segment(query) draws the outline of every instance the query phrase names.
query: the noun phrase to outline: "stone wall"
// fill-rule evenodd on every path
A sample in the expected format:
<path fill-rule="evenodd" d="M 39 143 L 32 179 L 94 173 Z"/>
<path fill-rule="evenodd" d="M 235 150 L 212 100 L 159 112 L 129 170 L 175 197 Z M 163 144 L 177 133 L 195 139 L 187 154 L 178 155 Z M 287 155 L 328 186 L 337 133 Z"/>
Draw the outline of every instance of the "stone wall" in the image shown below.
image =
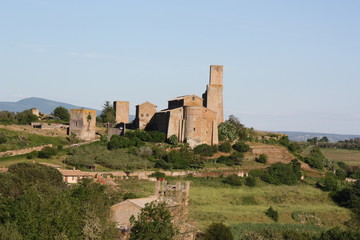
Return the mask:
<path fill-rule="evenodd" d="M 43 148 L 48 147 L 53 147 L 53 145 L 51 144 L 46 144 L 48 145 L 44 145 L 36 147 L 29 148 L 17 150 L 6 151 L 4 152 L 0 152 L 0 157 L 14 156 L 26 154 L 30 153 L 34 151 L 41 151 Z"/>
<path fill-rule="evenodd" d="M 115 119 L 116 123 L 129 123 L 129 102 L 127 101 L 115 101 L 114 100 L 113 105 L 115 112 Z"/>
<path fill-rule="evenodd" d="M 69 135 L 73 134 L 72 133 L 76 134 L 77 138 L 81 140 L 89 141 L 90 140 L 94 140 L 96 137 L 95 133 L 96 127 L 96 112 L 95 110 L 83 109 L 71 109 L 70 112 L 70 120 Z"/>

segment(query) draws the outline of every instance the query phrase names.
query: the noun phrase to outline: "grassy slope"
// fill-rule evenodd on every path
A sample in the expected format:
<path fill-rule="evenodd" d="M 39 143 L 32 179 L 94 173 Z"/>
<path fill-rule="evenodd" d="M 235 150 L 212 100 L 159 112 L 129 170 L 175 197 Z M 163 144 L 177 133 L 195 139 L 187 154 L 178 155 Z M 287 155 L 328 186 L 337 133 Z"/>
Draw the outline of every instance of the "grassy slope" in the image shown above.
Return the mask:
<path fill-rule="evenodd" d="M 277 186 L 264 184 L 258 187 L 252 188 L 244 186 L 240 187 L 229 187 L 215 180 L 203 180 L 208 183 L 198 180 L 194 180 L 191 186 L 190 201 L 190 219 L 198 222 L 200 227 L 203 228 L 214 222 L 223 222 L 229 225 L 235 225 L 241 223 L 274 223 L 263 213 L 271 206 L 280 213 L 279 223 L 294 224 L 299 224 L 291 218 L 291 213 L 296 211 L 309 212 L 314 212 L 316 217 L 320 219 L 322 226 L 329 227 L 340 225 L 350 217 L 348 210 L 337 206 L 330 200 L 327 193 L 307 185 L 289 186 Z"/>
<path fill-rule="evenodd" d="M 56 137 L 44 136 L 26 132 L 22 131 L 15 131 L 2 128 L 0 128 L 0 134 L 2 134 L 6 136 L 7 140 L 7 142 L 3 144 L 0 144 L 0 152 L 4 151 L 21 149 L 33 147 L 48 144 L 61 145 L 68 144 L 68 141 L 63 137 Z"/>
<path fill-rule="evenodd" d="M 349 165 L 360 165 L 360 150 L 352 150 L 342 149 L 326 148 L 322 148 L 321 150 L 324 155 L 330 160 L 337 162 L 342 161 L 348 164 Z"/>

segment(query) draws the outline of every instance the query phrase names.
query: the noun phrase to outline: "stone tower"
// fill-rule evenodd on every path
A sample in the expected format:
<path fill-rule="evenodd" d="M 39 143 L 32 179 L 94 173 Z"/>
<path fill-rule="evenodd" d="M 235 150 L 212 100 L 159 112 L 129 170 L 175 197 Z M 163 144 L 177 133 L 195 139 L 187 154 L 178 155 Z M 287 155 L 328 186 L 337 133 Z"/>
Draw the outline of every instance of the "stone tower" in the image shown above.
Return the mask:
<path fill-rule="evenodd" d="M 70 136 L 73 132 L 75 134 L 78 139 L 87 141 L 96 139 L 96 110 L 82 109 L 71 109 L 70 112 L 70 119 L 69 134 Z"/>
<path fill-rule="evenodd" d="M 129 102 L 127 101 L 114 101 L 113 103 L 113 107 L 115 111 L 115 119 L 116 123 L 129 123 Z"/>
<path fill-rule="evenodd" d="M 216 112 L 216 118 L 217 124 L 222 123 L 224 118 L 223 113 L 223 66 L 221 65 L 211 65 L 210 68 L 210 72 L 209 85 L 207 85 L 207 87 L 206 91 L 203 95 L 204 103 L 204 107 L 206 107 L 215 112 Z"/>

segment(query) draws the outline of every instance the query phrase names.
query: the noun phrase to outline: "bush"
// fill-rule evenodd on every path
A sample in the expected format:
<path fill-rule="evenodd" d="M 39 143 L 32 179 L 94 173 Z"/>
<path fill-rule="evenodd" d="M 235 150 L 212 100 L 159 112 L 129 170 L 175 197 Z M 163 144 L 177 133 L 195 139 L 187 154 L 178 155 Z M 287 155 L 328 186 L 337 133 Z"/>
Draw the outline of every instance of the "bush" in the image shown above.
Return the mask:
<path fill-rule="evenodd" d="M 195 154 L 198 154 L 202 156 L 206 156 L 210 157 L 214 155 L 214 148 L 211 146 L 207 144 L 203 144 L 196 146 L 194 149 Z"/>
<path fill-rule="evenodd" d="M 235 152 L 230 155 L 230 159 L 232 160 L 233 165 L 242 165 L 243 163 L 244 157 L 243 153 L 239 152 Z"/>
<path fill-rule="evenodd" d="M 220 152 L 230 153 L 229 152 L 231 151 L 232 147 L 230 142 L 225 142 L 221 144 L 220 144 L 218 148 Z"/>
<path fill-rule="evenodd" d="M 221 223 L 212 223 L 206 230 L 202 239 L 207 240 L 233 240 L 233 236 L 229 228 L 230 227 L 228 227 Z"/>
<path fill-rule="evenodd" d="M 257 186 L 256 185 L 256 178 L 252 176 L 247 176 L 249 177 L 245 178 L 245 185 L 251 187 Z"/>
<path fill-rule="evenodd" d="M 28 159 L 32 159 L 40 157 L 39 156 L 39 152 L 37 151 L 33 151 L 29 153 L 26 155 L 27 160 Z"/>
<path fill-rule="evenodd" d="M 38 157 L 41 158 L 47 158 L 47 159 L 52 157 L 53 156 L 57 154 L 57 149 L 50 147 L 45 147 L 39 152 Z"/>
<path fill-rule="evenodd" d="M 267 163 L 267 159 L 268 159 L 267 155 L 263 154 L 260 154 L 258 158 L 256 158 L 256 161 L 260 163 L 264 163 L 263 164 Z"/>
<path fill-rule="evenodd" d="M 338 188 L 338 183 L 337 178 L 335 174 L 328 172 L 330 173 L 326 173 L 326 175 L 324 179 L 324 190 L 327 191 L 336 191 Z"/>
<path fill-rule="evenodd" d="M 107 148 L 110 150 L 122 148 L 127 148 L 131 146 L 132 146 L 133 143 L 127 138 L 123 137 L 124 136 L 113 135 L 110 140 L 107 144 Z"/>
<path fill-rule="evenodd" d="M 167 143 L 168 143 L 174 146 L 177 146 L 179 142 L 178 141 L 178 137 L 176 135 L 172 135 L 167 139 Z"/>
<path fill-rule="evenodd" d="M 155 168 L 160 168 L 166 170 L 167 170 L 171 169 L 171 165 L 164 160 L 162 159 L 158 159 L 160 160 L 156 161 L 155 166 Z"/>
<path fill-rule="evenodd" d="M 148 176 L 150 177 L 154 177 L 158 180 L 161 178 L 165 178 L 165 173 L 157 171 Z"/>
<path fill-rule="evenodd" d="M 6 134 L 0 133 L 0 144 L 3 144 L 7 142 L 7 137 L 4 135 Z"/>
<path fill-rule="evenodd" d="M 245 142 L 239 141 L 237 142 L 231 147 L 235 150 L 239 152 L 248 152 L 250 149 L 249 144 L 248 146 Z"/>
<path fill-rule="evenodd" d="M 278 211 L 274 210 L 271 206 L 268 210 L 267 208 L 267 212 L 266 210 L 265 213 L 268 217 L 272 219 L 276 222 L 277 222 L 279 218 Z"/>
<path fill-rule="evenodd" d="M 242 184 L 242 179 L 235 174 L 233 174 L 229 176 L 224 179 L 223 182 L 230 185 L 235 186 L 241 186 Z"/>

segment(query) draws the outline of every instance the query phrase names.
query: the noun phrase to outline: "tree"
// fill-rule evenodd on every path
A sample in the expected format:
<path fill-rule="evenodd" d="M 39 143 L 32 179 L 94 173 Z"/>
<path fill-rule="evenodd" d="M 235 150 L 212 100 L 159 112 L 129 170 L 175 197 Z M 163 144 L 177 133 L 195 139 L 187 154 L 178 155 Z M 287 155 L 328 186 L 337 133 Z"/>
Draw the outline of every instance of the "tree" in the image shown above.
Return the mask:
<path fill-rule="evenodd" d="M 238 136 L 237 137 L 236 127 L 235 125 L 227 120 L 219 124 L 218 128 L 218 132 L 219 140 L 222 141 L 228 141 L 233 142 Z"/>
<path fill-rule="evenodd" d="M 56 107 L 53 112 L 52 115 L 54 115 L 54 116 L 59 118 L 64 121 L 69 121 L 70 119 L 70 115 L 69 111 L 65 107 L 59 106 L 60 107 Z"/>
<path fill-rule="evenodd" d="M 172 224 L 172 218 L 169 211 L 167 209 L 165 203 L 158 203 L 152 202 L 145 205 L 138 216 L 137 221 L 133 215 L 130 219 L 130 222 L 132 226 L 131 231 L 130 240 L 171 240 L 175 235 L 175 230 Z"/>
<path fill-rule="evenodd" d="M 103 106 L 102 112 L 100 116 L 100 120 L 105 123 L 108 122 L 115 122 L 115 111 L 113 107 L 110 103 L 109 101 L 106 101 Z"/>
<path fill-rule="evenodd" d="M 234 150 L 238 151 L 239 152 L 246 152 L 250 150 L 249 144 L 248 146 L 245 142 L 241 141 L 239 141 L 237 142 L 232 146 Z"/>
<path fill-rule="evenodd" d="M 338 187 L 338 184 L 336 175 L 333 173 L 329 172 L 328 174 L 327 172 L 324 180 L 324 190 L 327 191 L 336 191 Z"/>
<path fill-rule="evenodd" d="M 267 159 L 268 159 L 267 155 L 263 154 L 260 154 L 258 158 L 256 158 L 256 161 L 260 163 L 264 163 L 263 164 L 267 163 Z"/>
<path fill-rule="evenodd" d="M 229 228 L 230 227 L 228 227 L 221 223 L 212 223 L 206 230 L 203 237 L 204 240 L 233 240 L 233 236 Z"/>
<path fill-rule="evenodd" d="M 30 124 L 30 123 L 35 121 L 38 120 L 37 116 L 33 114 L 31 110 L 26 110 L 22 112 L 16 114 L 15 116 L 16 120 L 17 118 L 18 124 L 22 124 L 25 125 Z"/>

